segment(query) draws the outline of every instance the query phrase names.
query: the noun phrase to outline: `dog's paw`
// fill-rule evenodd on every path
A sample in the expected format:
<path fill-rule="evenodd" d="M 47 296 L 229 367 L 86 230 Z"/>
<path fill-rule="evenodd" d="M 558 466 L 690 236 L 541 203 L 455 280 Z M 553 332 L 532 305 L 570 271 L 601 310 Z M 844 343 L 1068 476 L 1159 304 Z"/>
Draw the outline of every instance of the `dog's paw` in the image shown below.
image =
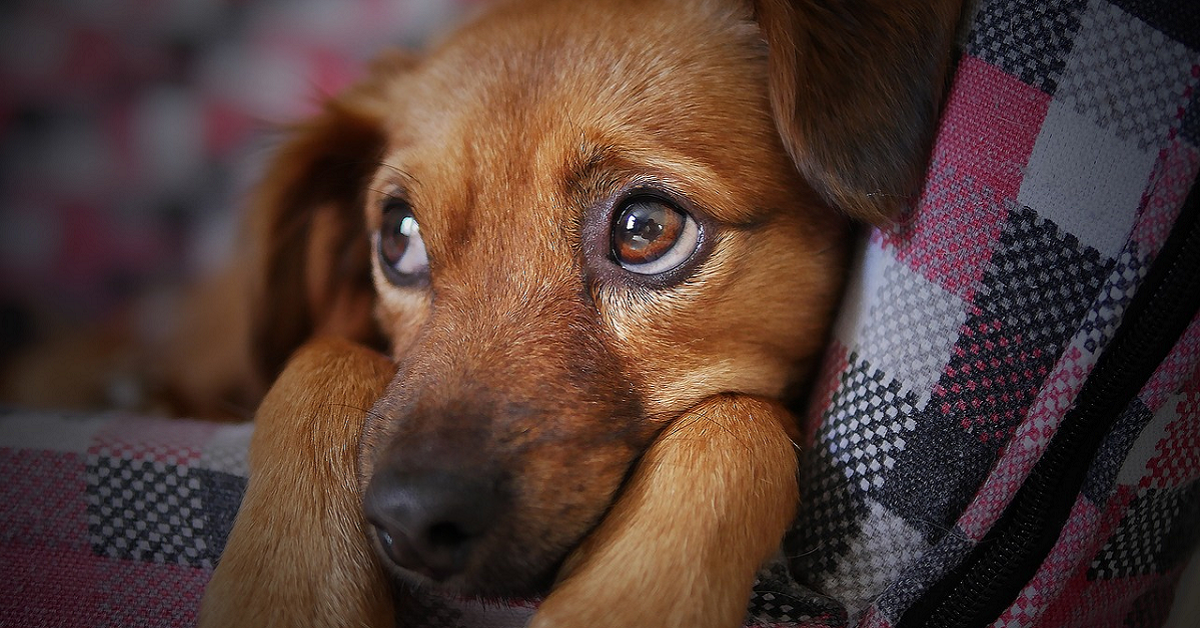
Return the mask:
<path fill-rule="evenodd" d="M 741 395 L 719 395 L 707 399 L 675 421 L 648 449 L 608 516 L 565 563 L 559 584 L 542 604 L 530 625 L 535 628 L 622 628 L 649 625 L 685 628 L 734 628 L 742 623 L 757 570 L 778 548 L 798 504 L 796 449 L 784 426 L 794 420 L 779 403 Z"/>

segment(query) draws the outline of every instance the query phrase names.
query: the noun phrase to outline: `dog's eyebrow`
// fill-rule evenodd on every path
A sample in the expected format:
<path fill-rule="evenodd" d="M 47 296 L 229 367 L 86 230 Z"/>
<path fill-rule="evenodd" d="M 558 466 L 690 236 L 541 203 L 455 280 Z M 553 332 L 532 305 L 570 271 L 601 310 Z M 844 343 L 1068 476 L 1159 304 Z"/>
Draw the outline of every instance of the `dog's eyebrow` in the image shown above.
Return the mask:
<path fill-rule="evenodd" d="M 612 157 L 616 149 L 610 145 L 600 145 L 585 139 L 579 145 L 575 158 L 570 165 L 566 178 L 569 184 L 578 185 L 582 182 L 592 179 L 600 173 L 602 165 Z"/>
<path fill-rule="evenodd" d="M 594 142 L 584 137 L 564 169 L 564 191 L 585 206 L 617 191 L 623 182 L 628 185 L 635 183 L 668 189 L 675 195 L 688 199 L 696 207 L 703 207 L 711 218 L 732 229 L 757 229 L 768 223 L 772 211 L 766 208 L 744 207 L 723 203 L 714 182 L 719 178 L 712 173 L 711 167 L 699 162 L 688 161 L 682 156 L 652 159 L 641 162 L 637 153 L 624 150 L 615 145 Z M 688 180 L 710 182 L 707 186 L 688 185 Z"/>
<path fill-rule="evenodd" d="M 599 167 L 602 162 L 615 150 L 613 146 L 605 144 L 603 145 L 585 140 L 579 146 L 578 160 L 580 171 L 586 171 Z"/>
<path fill-rule="evenodd" d="M 616 147 L 606 144 L 602 144 L 583 138 L 578 145 L 574 154 L 569 155 L 563 167 L 561 182 L 567 197 L 577 199 L 582 205 L 593 201 L 607 183 L 606 179 L 612 175 L 612 170 L 619 159 Z"/>

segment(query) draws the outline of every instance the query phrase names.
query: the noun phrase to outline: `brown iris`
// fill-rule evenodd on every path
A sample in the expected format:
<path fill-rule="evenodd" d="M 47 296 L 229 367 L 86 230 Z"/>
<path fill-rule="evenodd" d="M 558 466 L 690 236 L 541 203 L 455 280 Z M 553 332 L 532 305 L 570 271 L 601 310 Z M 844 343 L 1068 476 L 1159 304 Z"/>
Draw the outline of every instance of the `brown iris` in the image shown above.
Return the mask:
<path fill-rule="evenodd" d="M 612 239 L 612 247 L 615 258 L 622 266 L 637 267 L 649 264 L 663 257 L 674 249 L 685 229 L 689 218 L 685 213 L 666 203 L 650 198 L 638 198 L 626 203 L 615 221 Z"/>
<path fill-rule="evenodd" d="M 379 250 L 383 261 L 386 265 L 394 267 L 402 258 L 408 245 L 409 234 L 405 232 L 405 222 L 411 220 L 412 213 L 406 206 L 398 204 L 394 206 L 388 207 L 383 216 L 383 223 L 380 233 L 380 245 Z"/>
<path fill-rule="evenodd" d="M 378 253 L 384 274 L 392 283 L 400 286 L 415 285 L 421 282 L 428 273 L 428 260 L 424 242 L 420 233 L 420 228 L 410 206 L 405 202 L 393 199 L 384 208 L 381 227 L 378 238 Z"/>

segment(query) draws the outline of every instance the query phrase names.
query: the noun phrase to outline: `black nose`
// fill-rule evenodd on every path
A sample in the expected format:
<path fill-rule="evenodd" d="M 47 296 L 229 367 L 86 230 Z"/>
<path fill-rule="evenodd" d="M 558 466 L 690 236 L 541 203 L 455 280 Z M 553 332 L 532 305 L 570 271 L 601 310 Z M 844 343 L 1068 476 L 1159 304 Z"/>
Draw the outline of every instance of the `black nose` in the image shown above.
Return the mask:
<path fill-rule="evenodd" d="M 495 479 L 445 471 L 398 471 L 386 467 L 377 471 L 369 483 L 364 498 L 364 508 L 367 519 L 373 526 L 386 556 L 397 566 L 440 581 L 463 571 L 474 551 L 496 517 L 502 502 Z"/>

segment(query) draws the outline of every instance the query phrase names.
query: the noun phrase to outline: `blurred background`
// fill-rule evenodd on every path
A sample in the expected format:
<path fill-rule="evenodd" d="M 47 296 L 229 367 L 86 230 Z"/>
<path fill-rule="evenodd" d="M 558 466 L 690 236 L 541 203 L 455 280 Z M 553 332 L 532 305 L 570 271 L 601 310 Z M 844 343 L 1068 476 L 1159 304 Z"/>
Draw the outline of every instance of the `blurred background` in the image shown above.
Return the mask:
<path fill-rule="evenodd" d="M 311 114 L 322 97 L 338 91 L 359 76 L 362 62 L 388 46 L 415 47 L 469 10 L 478 0 L 7 0 L 0 4 L 0 363 L 53 327 L 93 322 L 113 313 L 131 298 L 209 271 L 229 255 L 241 205 L 278 135 L 273 129 Z"/>

